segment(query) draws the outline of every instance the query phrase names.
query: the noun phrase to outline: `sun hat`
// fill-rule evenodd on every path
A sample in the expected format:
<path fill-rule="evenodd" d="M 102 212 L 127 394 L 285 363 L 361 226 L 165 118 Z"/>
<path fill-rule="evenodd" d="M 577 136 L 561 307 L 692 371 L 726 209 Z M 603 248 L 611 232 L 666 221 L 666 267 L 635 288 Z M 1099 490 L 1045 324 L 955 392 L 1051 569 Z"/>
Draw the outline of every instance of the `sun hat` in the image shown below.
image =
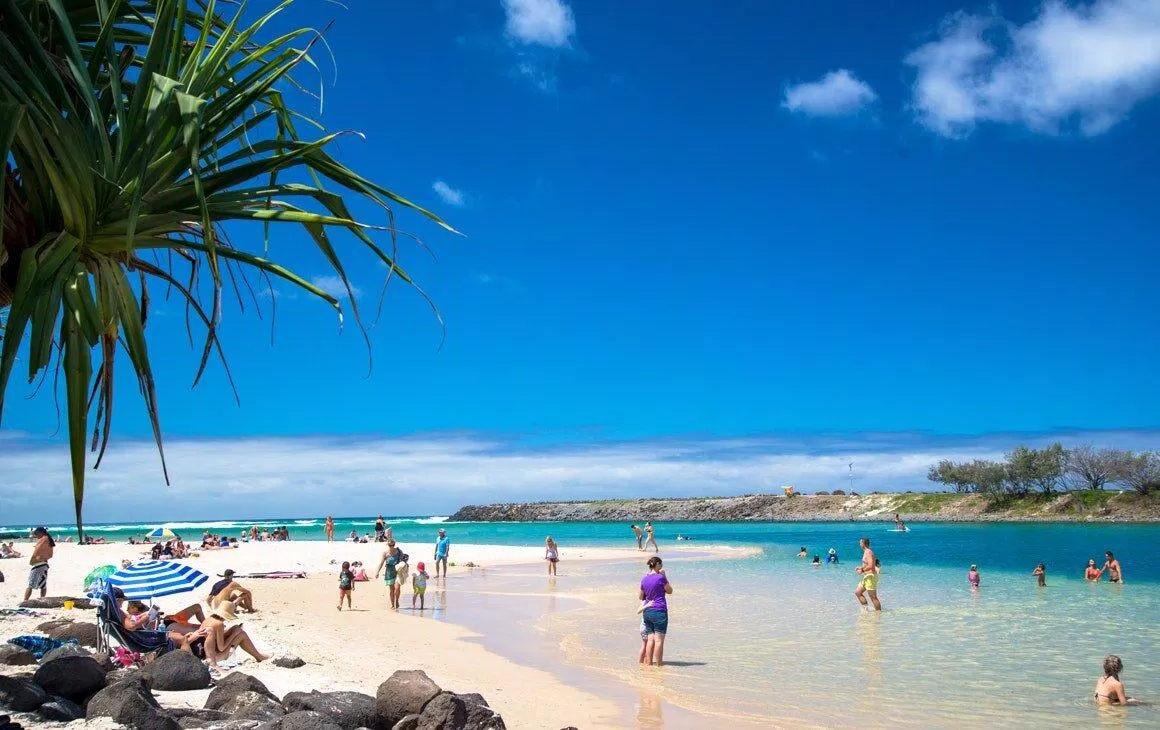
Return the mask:
<path fill-rule="evenodd" d="M 211 616 L 215 616 L 220 619 L 227 622 L 238 620 L 234 610 L 234 604 L 230 601 L 222 601 L 211 611 Z"/>
<path fill-rule="evenodd" d="M 973 564 L 972 564 L 970 568 L 970 570 L 974 571 L 977 570 L 977 565 Z"/>
<path fill-rule="evenodd" d="M 439 528 L 438 532 L 441 534 L 445 534 L 446 532 L 447 531 L 443 528 Z"/>
<path fill-rule="evenodd" d="M 829 554 L 836 554 L 836 549 L 834 548 L 830 548 L 829 550 Z"/>

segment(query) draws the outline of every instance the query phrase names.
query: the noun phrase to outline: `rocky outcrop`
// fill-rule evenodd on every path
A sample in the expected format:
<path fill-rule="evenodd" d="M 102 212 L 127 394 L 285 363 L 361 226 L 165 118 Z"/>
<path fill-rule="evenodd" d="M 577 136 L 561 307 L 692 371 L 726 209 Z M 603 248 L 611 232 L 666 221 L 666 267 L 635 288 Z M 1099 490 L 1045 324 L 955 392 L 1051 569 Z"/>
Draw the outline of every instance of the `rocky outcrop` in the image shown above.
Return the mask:
<path fill-rule="evenodd" d="M 264 683 L 252 676 L 236 671 L 228 674 L 217 682 L 206 701 L 204 707 L 211 710 L 220 710 L 236 696 L 245 692 L 256 692 L 278 702 L 278 697 L 268 690 Z"/>
<path fill-rule="evenodd" d="M 4 707 L 17 712 L 33 712 L 50 699 L 45 691 L 29 678 L 25 677 L 11 677 L 0 675 L 0 707 Z"/>
<path fill-rule="evenodd" d="M 377 690 L 375 702 L 375 727 L 386 730 L 390 730 L 405 717 L 409 715 L 418 715 L 428 703 L 441 692 L 441 688 L 422 671 L 396 671 L 392 676 L 382 683 Z"/>
<path fill-rule="evenodd" d="M 60 640 L 74 640 L 81 645 L 96 648 L 99 644 L 100 632 L 96 623 L 69 621 L 52 628 L 47 631 L 49 637 Z"/>
<path fill-rule="evenodd" d="M 11 644 L 0 644 L 0 665 L 11 666 L 23 666 L 36 664 L 37 660 L 33 654 L 25 649 Z"/>
<path fill-rule="evenodd" d="M 142 673 L 153 689 L 164 691 L 186 691 L 210 688 L 212 681 L 208 666 L 191 653 L 184 651 L 170 651 L 152 661 L 142 669 Z"/>
<path fill-rule="evenodd" d="M 1059 495 L 1035 494 L 1012 498 L 1001 498 L 984 495 L 925 492 L 858 494 L 826 493 L 811 495 L 756 494 L 733 497 L 673 499 L 641 499 L 477 505 L 463 507 L 450 517 L 450 521 L 532 522 L 585 521 L 626 523 L 626 535 L 628 523 L 698 521 L 815 521 L 819 522 L 852 521 L 882 522 L 891 520 L 896 512 L 906 521 L 1004 522 L 1009 521 L 1120 521 L 1151 522 L 1160 521 L 1160 492 L 1154 498 L 1133 492 L 1097 492 L 1099 507 L 1089 507 L 1074 493 Z"/>
<path fill-rule="evenodd" d="M 164 712 L 153 697 L 144 679 L 138 676 L 132 679 L 107 687 L 96 694 L 86 705 L 86 718 L 106 717 L 135 730 L 181 730 L 178 722 Z"/>
<path fill-rule="evenodd" d="M 80 656 L 64 656 L 41 664 L 31 679 L 50 695 L 59 696 L 82 704 L 106 685 L 105 669 L 96 661 L 90 657 Z"/>
<path fill-rule="evenodd" d="M 371 727 L 375 721 L 375 698 L 356 692 L 320 692 L 314 691 L 309 693 L 291 692 L 284 697 L 282 703 L 288 712 L 305 710 L 318 712 L 328 717 L 330 721 L 347 730 L 353 730 L 364 727 Z"/>

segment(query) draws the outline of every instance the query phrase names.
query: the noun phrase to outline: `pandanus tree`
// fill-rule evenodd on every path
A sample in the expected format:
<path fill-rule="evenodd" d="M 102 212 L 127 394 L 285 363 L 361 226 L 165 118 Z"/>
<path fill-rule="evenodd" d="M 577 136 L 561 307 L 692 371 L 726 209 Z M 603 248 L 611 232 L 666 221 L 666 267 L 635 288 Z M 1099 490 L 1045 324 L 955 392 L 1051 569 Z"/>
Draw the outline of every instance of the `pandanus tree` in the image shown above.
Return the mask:
<path fill-rule="evenodd" d="M 212 0 L 0 0 L 0 156 L 5 166 L 0 198 L 3 221 L 0 242 L 0 418 L 16 366 L 31 382 L 50 377 L 62 385 L 78 531 L 83 530 L 82 509 L 88 458 L 98 467 L 108 445 L 113 413 L 115 364 L 124 361 L 135 373 L 168 483 L 154 378 L 146 338 L 151 288 L 175 292 L 203 336 L 195 386 L 212 356 L 222 354 L 217 334 L 224 289 L 238 291 L 245 281 L 280 281 L 328 302 L 342 317 L 339 299 L 281 264 L 277 232 L 298 225 L 350 292 L 347 271 L 331 240 L 335 232 L 351 236 L 384 265 L 388 276 L 415 285 L 398 263 L 394 209 L 410 208 L 451 231 L 437 216 L 354 171 L 329 152 L 343 132 L 329 132 L 288 98 L 309 98 L 294 71 L 315 69 L 310 53 L 321 35 L 308 27 L 273 35 L 271 21 L 289 6 L 289 0 L 260 15 Z M 382 214 L 378 226 L 356 218 L 347 204 L 357 198 Z M 354 297 L 350 297 L 354 318 L 366 333 Z M 233 243 L 248 226 L 247 245 Z"/>

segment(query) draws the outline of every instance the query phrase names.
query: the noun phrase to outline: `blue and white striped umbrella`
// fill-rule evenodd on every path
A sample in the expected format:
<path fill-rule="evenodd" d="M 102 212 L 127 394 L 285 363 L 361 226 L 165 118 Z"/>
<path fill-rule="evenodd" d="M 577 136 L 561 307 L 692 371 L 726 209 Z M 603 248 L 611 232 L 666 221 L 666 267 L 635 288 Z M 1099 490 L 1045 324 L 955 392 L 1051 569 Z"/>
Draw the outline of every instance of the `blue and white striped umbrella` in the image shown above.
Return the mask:
<path fill-rule="evenodd" d="M 208 576 L 192 567 L 175 561 L 164 561 L 144 560 L 121 569 L 107 578 L 108 583 L 124 592 L 126 598 L 133 600 L 149 600 L 188 592 L 196 589 L 208 581 Z"/>

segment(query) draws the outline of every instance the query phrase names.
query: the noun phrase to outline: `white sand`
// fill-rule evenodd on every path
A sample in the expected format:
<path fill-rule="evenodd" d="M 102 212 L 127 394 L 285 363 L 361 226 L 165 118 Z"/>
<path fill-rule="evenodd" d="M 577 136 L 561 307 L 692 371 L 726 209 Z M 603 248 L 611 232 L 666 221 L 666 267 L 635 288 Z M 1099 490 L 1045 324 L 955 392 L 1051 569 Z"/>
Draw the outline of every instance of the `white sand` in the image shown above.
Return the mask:
<path fill-rule="evenodd" d="M 411 567 L 424 560 L 432 577 L 427 592 L 427 614 L 390 611 L 382 582 L 356 584 L 353 612 L 337 612 L 337 562 L 362 560 L 372 577 L 384 545 L 293 541 L 289 542 L 243 544 L 239 549 L 206 551 L 186 562 L 215 579 L 227 567 L 243 573 L 274 571 L 306 571 L 311 577 L 304 580 L 240 580 L 253 591 L 257 613 L 243 616 L 244 625 L 263 653 L 299 655 L 308 665 L 294 671 L 257 663 L 239 652 L 234 659 L 246 658 L 238 669 L 260 678 L 273 692 L 354 690 L 374 695 L 378 685 L 397 669 L 423 669 L 446 690 L 482 693 L 512 728 L 559 728 L 572 725 L 588 728 L 624 727 L 629 724 L 627 708 L 569 686 L 545 671 L 523 667 L 468 640 L 473 634 L 459 626 L 431 619 L 431 609 L 444 589 L 435 582 L 430 544 L 400 544 L 411 557 Z M 144 547 L 125 544 L 86 546 L 60 543 L 51 564 L 48 595 L 82 595 L 82 578 L 95 567 L 143 557 Z M 451 560 L 459 565 L 452 573 L 473 570 L 462 566 L 468 561 L 486 567 L 543 561 L 543 548 L 452 544 Z M 0 584 L 0 607 L 15 607 L 22 598 L 27 578 L 27 558 L 0 561 L 7 580 Z M 0 618 L 0 640 L 22 633 L 33 633 L 37 624 L 60 615 L 95 621 L 91 611 L 49 611 L 41 618 Z M 569 547 L 566 557 L 568 561 L 624 560 L 642 555 L 634 549 Z M 207 692 L 161 693 L 162 704 L 201 707 Z M 157 600 L 163 610 L 174 611 L 205 597 L 208 585 L 194 593 Z M 699 546 L 695 549 L 667 548 L 665 555 L 682 552 L 733 552 Z M 32 544 L 23 541 L 16 546 L 27 556 Z M 410 586 L 403 593 L 404 606 L 410 606 Z M 457 597 L 457 612 L 466 607 Z"/>

